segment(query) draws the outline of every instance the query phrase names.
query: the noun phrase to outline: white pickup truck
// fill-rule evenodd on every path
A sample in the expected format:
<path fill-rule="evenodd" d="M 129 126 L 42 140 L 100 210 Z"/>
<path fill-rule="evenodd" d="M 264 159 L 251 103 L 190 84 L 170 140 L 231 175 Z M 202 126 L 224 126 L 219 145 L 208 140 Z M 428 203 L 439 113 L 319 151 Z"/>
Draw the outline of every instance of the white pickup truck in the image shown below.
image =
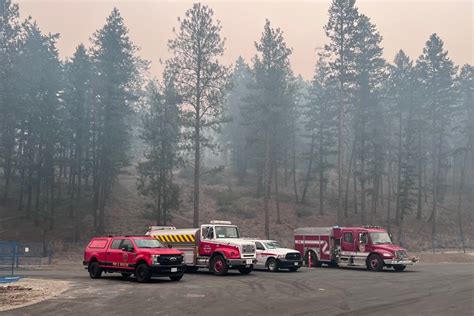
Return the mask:
<path fill-rule="evenodd" d="M 296 271 L 303 265 L 302 257 L 299 251 L 292 249 L 287 248 L 283 248 L 280 243 L 274 240 L 254 240 L 256 247 L 256 253 L 257 261 L 254 265 L 254 269 L 267 269 L 271 272 L 275 272 L 281 269 L 287 269 L 292 272 Z"/>

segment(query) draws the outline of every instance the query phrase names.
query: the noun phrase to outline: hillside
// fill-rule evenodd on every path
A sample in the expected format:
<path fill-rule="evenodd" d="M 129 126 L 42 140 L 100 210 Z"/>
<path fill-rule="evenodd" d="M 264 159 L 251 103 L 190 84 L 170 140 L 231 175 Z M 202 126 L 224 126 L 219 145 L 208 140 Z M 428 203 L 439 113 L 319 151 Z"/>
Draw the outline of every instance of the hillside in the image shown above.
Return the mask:
<path fill-rule="evenodd" d="M 251 180 L 239 185 L 235 179 L 225 171 L 203 177 L 200 219 L 202 223 L 214 219 L 229 220 L 240 226 L 243 236 L 264 237 L 263 208 L 263 200 L 255 196 L 254 184 Z M 136 175 L 133 168 L 129 168 L 127 173 L 120 175 L 114 188 L 112 197 L 106 209 L 106 234 L 143 234 L 149 226 L 155 224 L 154 219 L 146 212 L 145 200 L 138 195 L 136 188 Z M 295 203 L 292 193 L 292 188 L 282 186 L 279 198 L 281 213 L 281 224 L 276 224 L 276 202 L 272 200 L 270 217 L 271 238 L 280 240 L 286 244 L 291 245 L 293 229 L 297 227 L 310 226 L 330 226 L 336 224 L 336 201 L 330 198 L 326 206 L 326 211 L 324 215 L 319 214 L 316 207 L 317 203 L 313 193 L 306 204 Z M 70 220 L 67 206 L 58 211 L 58 222 L 53 230 L 44 232 L 32 222 L 24 218 L 25 214 L 16 210 L 12 203 L 1 207 L 0 240 L 43 241 L 50 241 L 60 250 L 73 240 L 73 224 Z M 412 251 L 421 251 L 430 249 L 431 223 L 427 219 L 430 212 L 426 211 L 422 220 L 416 220 L 412 214 L 407 219 L 405 225 L 405 246 Z M 456 208 L 455 198 L 448 196 L 440 214 L 438 229 L 438 240 L 440 249 L 460 249 L 457 218 L 450 218 L 444 213 L 449 208 Z M 179 210 L 173 213 L 171 223 L 177 227 L 190 227 L 192 223 L 192 182 L 185 169 L 176 177 L 181 191 L 181 205 Z M 79 238 L 79 246 L 90 237 L 94 235 L 92 215 L 87 215 L 88 202 L 84 202 L 83 208 L 84 217 L 78 222 Z M 468 248 L 474 248 L 474 227 L 471 212 L 465 212 L 468 216 L 464 218 L 463 227 Z M 374 225 L 386 226 L 386 201 L 384 206 L 380 205 L 374 218 Z M 353 213 L 352 205 L 349 209 L 349 217 L 345 219 L 345 226 L 360 224 L 360 215 Z M 398 228 L 392 221 L 392 231 L 396 241 Z M 335 196 L 328 187 L 329 196 Z M 472 204 L 465 206 L 473 208 Z"/>

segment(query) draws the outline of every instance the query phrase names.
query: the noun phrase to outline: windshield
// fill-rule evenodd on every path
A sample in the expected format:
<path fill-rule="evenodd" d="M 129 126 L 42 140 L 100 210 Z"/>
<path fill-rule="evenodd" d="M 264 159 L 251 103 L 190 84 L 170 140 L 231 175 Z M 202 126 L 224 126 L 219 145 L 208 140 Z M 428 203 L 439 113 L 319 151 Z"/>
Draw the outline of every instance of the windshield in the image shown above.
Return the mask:
<path fill-rule="evenodd" d="M 373 244 L 384 244 L 386 243 L 391 244 L 392 242 L 388 233 L 384 232 L 374 232 L 370 233 L 370 236 Z"/>
<path fill-rule="evenodd" d="M 265 242 L 265 244 L 267 248 L 267 249 L 271 249 L 282 248 L 280 244 L 279 243 L 275 241 L 270 241 L 272 242 Z"/>
<path fill-rule="evenodd" d="M 239 238 L 239 232 L 236 226 L 216 226 L 215 229 L 216 234 L 216 238 Z"/>
<path fill-rule="evenodd" d="M 163 248 L 164 246 L 158 240 L 154 239 L 134 239 L 135 242 L 138 248 Z"/>

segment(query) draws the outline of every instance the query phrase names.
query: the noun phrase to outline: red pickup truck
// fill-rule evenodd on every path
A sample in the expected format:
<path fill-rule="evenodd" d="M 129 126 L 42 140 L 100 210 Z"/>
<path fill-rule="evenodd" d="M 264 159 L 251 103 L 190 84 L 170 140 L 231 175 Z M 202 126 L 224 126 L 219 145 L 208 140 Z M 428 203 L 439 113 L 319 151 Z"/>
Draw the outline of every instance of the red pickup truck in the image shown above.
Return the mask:
<path fill-rule="evenodd" d="M 121 273 L 124 278 L 128 278 L 133 274 L 138 282 L 148 282 L 152 276 L 167 276 L 174 281 L 179 281 L 183 276 L 185 268 L 183 260 L 183 253 L 178 250 L 166 247 L 157 240 L 147 236 L 110 236 L 94 238 L 90 241 L 85 250 L 83 263 L 88 271 L 91 278 L 96 279 L 101 277 L 102 273 Z"/>

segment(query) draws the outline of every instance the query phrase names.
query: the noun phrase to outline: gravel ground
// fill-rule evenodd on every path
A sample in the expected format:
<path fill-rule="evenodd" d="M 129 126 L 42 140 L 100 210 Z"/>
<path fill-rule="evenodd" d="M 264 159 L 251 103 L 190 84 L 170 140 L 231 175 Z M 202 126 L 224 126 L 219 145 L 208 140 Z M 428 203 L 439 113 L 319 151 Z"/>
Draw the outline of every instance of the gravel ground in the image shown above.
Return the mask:
<path fill-rule="evenodd" d="M 467 315 L 472 316 L 474 291 L 473 265 L 469 263 L 419 264 L 400 273 L 388 268 L 380 273 L 369 272 L 361 268 L 316 268 L 312 269 L 304 268 L 294 273 L 285 272 L 271 273 L 264 271 L 255 271 L 246 277 L 234 272 L 224 277 L 217 277 L 204 271 L 192 274 L 186 274 L 181 282 L 173 282 L 166 278 L 158 278 L 147 284 L 137 283 L 134 278 L 122 279 L 118 274 L 109 274 L 98 280 L 91 280 L 85 271 L 77 262 L 75 266 L 62 270 L 57 269 L 24 271 L 22 275 L 47 280 L 62 280 L 71 282 L 70 288 L 62 294 L 34 305 L 5 312 L 5 315 L 19 316 L 42 315 L 54 316 L 59 315 L 132 315 L 138 313 L 145 315 L 225 315 L 229 316 L 238 315 L 295 315 L 299 316 L 314 315 L 362 315 L 366 316 L 393 315 Z"/>
<path fill-rule="evenodd" d="M 5 311 L 30 305 L 48 299 L 52 298 L 67 290 L 69 286 L 69 282 L 60 280 L 24 278 L 17 282 L 0 285 L 0 311 Z"/>

